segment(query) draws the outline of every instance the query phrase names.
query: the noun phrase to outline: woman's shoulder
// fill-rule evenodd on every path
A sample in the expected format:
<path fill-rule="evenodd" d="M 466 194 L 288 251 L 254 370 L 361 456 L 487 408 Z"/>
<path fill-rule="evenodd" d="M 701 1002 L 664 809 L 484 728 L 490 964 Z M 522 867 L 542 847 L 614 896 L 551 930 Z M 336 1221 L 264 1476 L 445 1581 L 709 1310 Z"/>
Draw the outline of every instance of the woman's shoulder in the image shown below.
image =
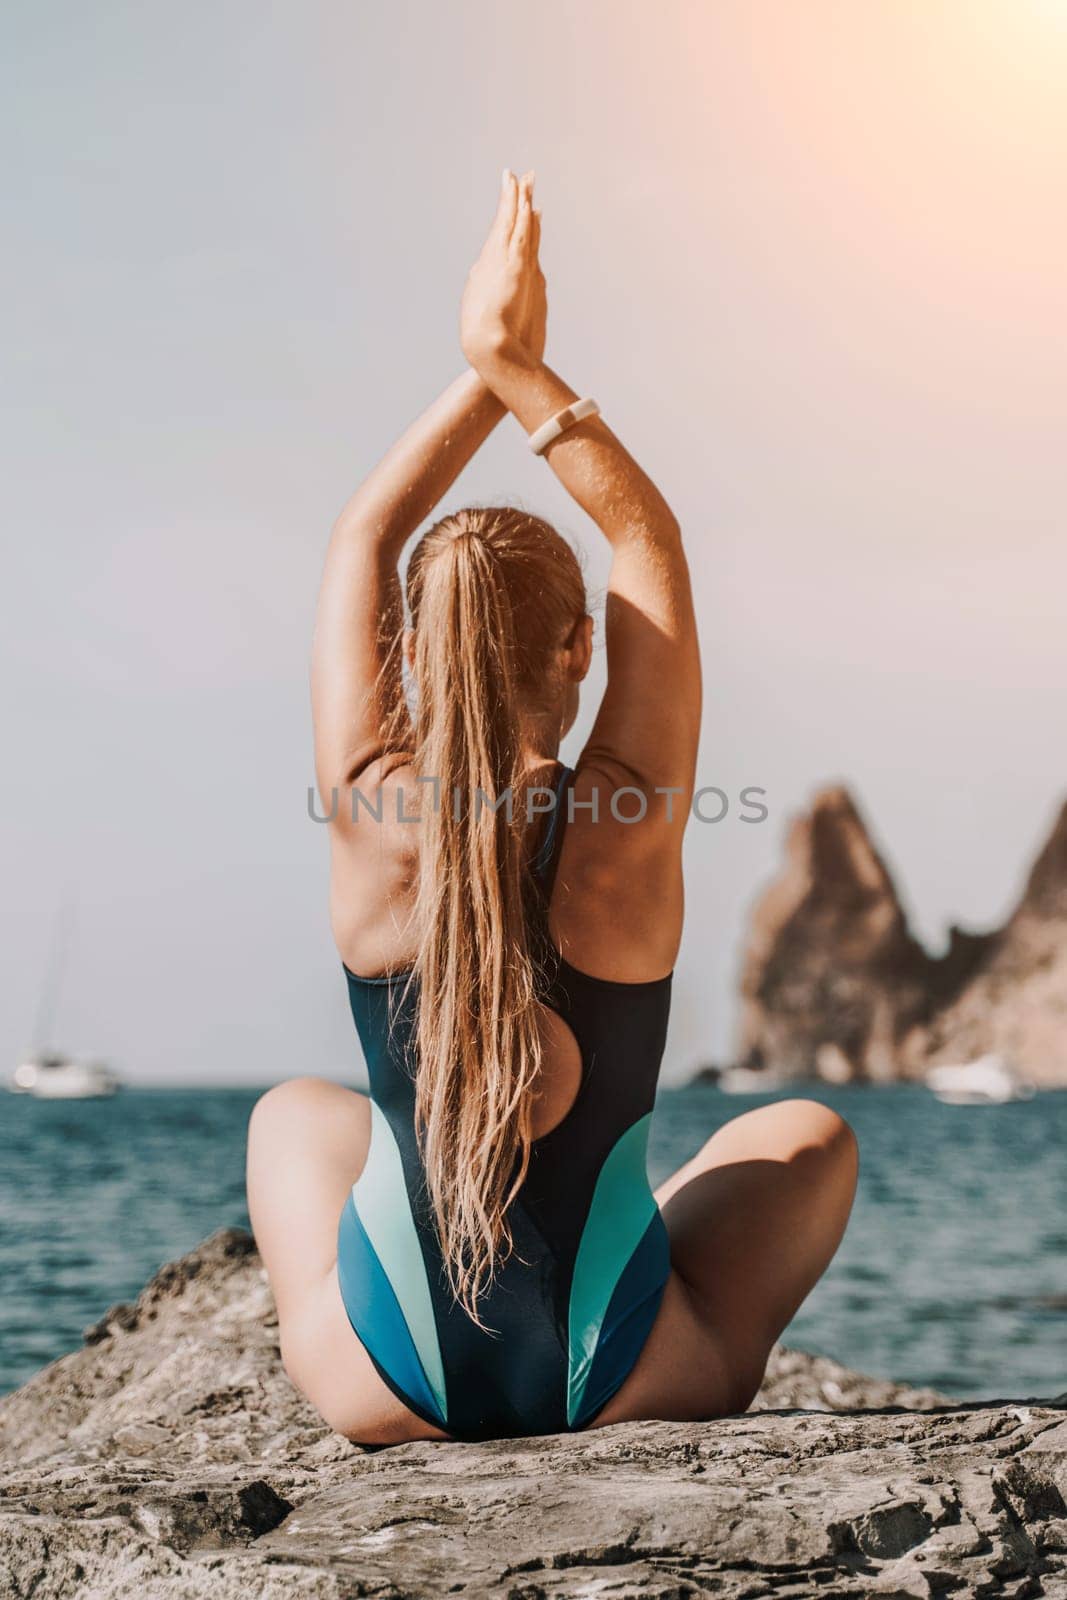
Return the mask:
<path fill-rule="evenodd" d="M 560 805 L 557 865 L 548 919 L 554 942 L 571 966 L 596 980 L 628 984 L 660 981 L 673 970 L 682 932 L 683 898 L 681 863 L 682 830 L 675 815 L 669 821 L 665 795 L 651 792 L 625 764 L 584 754 L 577 763 Z"/>

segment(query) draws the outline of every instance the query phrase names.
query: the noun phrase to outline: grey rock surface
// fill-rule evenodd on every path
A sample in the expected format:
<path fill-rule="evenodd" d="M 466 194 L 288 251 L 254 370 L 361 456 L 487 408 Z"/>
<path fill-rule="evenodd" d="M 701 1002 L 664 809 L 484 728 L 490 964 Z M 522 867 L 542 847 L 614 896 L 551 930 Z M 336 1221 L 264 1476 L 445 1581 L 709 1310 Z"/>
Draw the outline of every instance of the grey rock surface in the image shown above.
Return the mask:
<path fill-rule="evenodd" d="M 0 1596 L 29 1600 L 201 1600 L 340 1600 L 456 1594 L 514 1600 L 566 1597 L 825 1596 L 1067 1595 L 1067 1409 L 1056 1401 L 955 1406 L 935 1394 L 859 1377 L 828 1360 L 779 1350 L 749 1414 L 708 1424 L 635 1423 L 580 1435 L 476 1445 L 420 1444 L 369 1452 L 332 1435 L 292 1389 L 280 1368 L 272 1301 L 250 1238 L 229 1229 L 158 1273 L 133 1306 L 116 1307 L 87 1334 L 86 1348 L 61 1359 L 0 1403 Z"/>

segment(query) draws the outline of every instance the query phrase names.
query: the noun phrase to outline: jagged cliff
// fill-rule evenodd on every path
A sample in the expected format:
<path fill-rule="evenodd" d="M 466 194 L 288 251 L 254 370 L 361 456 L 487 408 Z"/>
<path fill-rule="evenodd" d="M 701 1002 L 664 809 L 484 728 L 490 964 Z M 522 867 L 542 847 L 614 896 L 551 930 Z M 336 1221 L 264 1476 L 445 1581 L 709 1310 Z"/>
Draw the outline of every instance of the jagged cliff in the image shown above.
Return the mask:
<path fill-rule="evenodd" d="M 818 793 L 809 812 L 794 820 L 789 831 L 784 868 L 754 906 L 742 961 L 739 1061 L 789 1077 L 821 1076 L 832 1081 L 886 1081 L 917 1076 L 930 1064 L 999 1051 L 1038 1085 L 1067 1084 L 1067 805 L 1034 866 L 1018 908 L 1002 929 L 980 935 L 953 927 L 946 955 L 931 957 L 911 933 L 895 885 L 852 798 L 843 787 Z"/>
<path fill-rule="evenodd" d="M 907 1059 L 911 1065 L 970 1058 L 988 1051 L 1000 1052 L 1039 1087 L 1067 1086 L 1067 808 L 1065 804 L 1032 869 L 1019 904 L 1003 928 L 989 938 L 970 981 L 932 1015 L 928 1026 L 907 1041 Z"/>

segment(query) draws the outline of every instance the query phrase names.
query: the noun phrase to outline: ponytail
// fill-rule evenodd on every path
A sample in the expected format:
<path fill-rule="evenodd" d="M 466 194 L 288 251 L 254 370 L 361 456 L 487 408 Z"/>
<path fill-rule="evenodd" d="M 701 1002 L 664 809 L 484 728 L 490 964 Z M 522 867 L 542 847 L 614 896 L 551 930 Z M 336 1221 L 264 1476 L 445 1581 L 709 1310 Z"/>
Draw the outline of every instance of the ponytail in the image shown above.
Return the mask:
<path fill-rule="evenodd" d="M 414 630 L 415 768 L 424 786 L 415 915 L 417 927 L 416 1117 L 433 1215 L 452 1292 L 477 1323 L 478 1299 L 513 1246 L 507 1210 L 525 1177 L 530 1156 L 532 1103 L 541 1064 L 535 963 L 530 941 L 525 856 L 524 710 L 539 670 L 543 680 L 559 641 L 584 609 L 584 589 L 574 553 L 547 524 L 518 512 L 472 510 L 444 519 L 418 544 L 408 570 L 408 594 Z"/>

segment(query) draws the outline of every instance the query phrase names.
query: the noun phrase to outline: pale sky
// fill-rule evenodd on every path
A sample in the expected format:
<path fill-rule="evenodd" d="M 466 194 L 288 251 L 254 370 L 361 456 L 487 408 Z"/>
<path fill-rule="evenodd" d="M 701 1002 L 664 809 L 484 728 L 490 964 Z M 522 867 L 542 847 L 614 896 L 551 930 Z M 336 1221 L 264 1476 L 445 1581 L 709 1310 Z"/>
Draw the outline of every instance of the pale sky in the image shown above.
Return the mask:
<path fill-rule="evenodd" d="M 688 843 L 689 920 L 678 974 L 667 1078 L 730 1050 L 739 934 L 750 902 L 777 865 L 787 816 L 827 780 L 851 784 L 904 888 L 920 934 L 937 944 L 949 919 L 981 927 L 1002 918 L 1067 786 L 1063 746 L 1067 353 L 1067 0 L 588 0 L 517 7 L 485 1 L 154 6 L 47 2 L 5 12 L 0 109 L 11 180 L 2 210 L 3 424 L 0 659 L 6 774 L 0 1069 L 27 1043 L 57 908 L 68 885 L 76 908 L 54 1044 L 110 1057 L 132 1081 L 268 1082 L 299 1072 L 359 1078 L 360 1060 L 326 916 L 326 840 L 304 813 L 311 763 L 306 666 L 319 567 L 332 516 L 380 451 L 458 369 L 457 303 L 504 165 L 537 169 L 550 297 L 549 361 L 606 416 L 661 484 L 685 526 L 694 571 L 706 678 L 702 782 L 768 790 L 769 821 L 692 827 Z M 448 501 L 517 497 L 579 540 L 594 587 L 604 583 L 605 551 L 509 420 Z"/>

